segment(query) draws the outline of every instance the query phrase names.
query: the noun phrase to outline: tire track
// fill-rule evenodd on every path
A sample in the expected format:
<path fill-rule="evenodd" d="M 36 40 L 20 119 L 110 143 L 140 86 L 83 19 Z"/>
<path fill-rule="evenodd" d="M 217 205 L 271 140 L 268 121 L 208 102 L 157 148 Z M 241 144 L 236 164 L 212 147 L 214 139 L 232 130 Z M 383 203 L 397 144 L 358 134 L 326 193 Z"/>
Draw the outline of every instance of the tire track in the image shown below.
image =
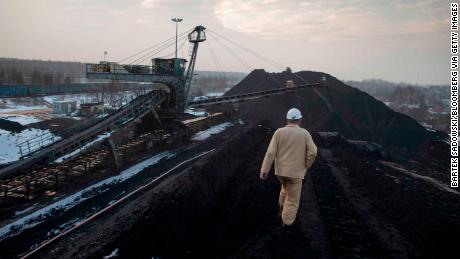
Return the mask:
<path fill-rule="evenodd" d="M 407 247 L 412 247 L 398 232 L 396 228 L 377 219 L 372 213 L 372 209 L 370 203 L 357 191 L 352 188 L 348 180 L 341 170 L 334 165 L 338 160 L 333 157 L 331 151 L 326 149 L 320 149 L 317 167 L 311 172 L 311 176 L 317 196 L 323 222 L 324 222 L 326 234 L 329 240 L 332 256 L 340 258 L 354 258 L 358 257 L 367 258 L 375 257 L 404 258 L 408 257 Z"/>

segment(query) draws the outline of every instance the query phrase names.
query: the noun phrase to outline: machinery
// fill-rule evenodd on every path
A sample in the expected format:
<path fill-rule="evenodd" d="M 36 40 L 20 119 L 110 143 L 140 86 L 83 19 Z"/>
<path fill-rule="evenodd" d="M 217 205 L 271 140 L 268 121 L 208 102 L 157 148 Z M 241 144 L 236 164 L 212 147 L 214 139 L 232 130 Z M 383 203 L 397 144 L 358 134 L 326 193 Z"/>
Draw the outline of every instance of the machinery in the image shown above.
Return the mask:
<path fill-rule="evenodd" d="M 146 82 L 159 83 L 168 86 L 169 90 L 169 99 L 165 108 L 172 114 L 178 115 L 183 114 L 186 107 L 196 61 L 199 43 L 206 40 L 205 27 L 200 25 L 195 27 L 193 31 L 188 34 L 188 41 L 193 44 L 190 59 L 187 70 L 186 67 L 187 60 L 180 58 L 171 58 L 167 59 L 157 58 L 152 59 L 152 66 L 136 65 L 123 65 L 113 62 L 107 62 L 103 61 L 98 64 L 86 64 L 86 72 L 87 78 L 94 79 L 107 79 L 129 81 Z"/>
<path fill-rule="evenodd" d="M 237 95 L 207 98 L 199 100 L 188 101 L 196 62 L 199 43 L 206 40 L 205 27 L 198 25 L 188 35 L 183 32 L 184 43 L 187 39 L 191 44 L 190 60 L 179 58 L 152 58 L 150 66 L 144 65 L 134 65 L 130 64 L 124 65 L 114 62 L 102 61 L 98 64 L 86 64 L 86 74 L 88 79 L 107 79 L 124 81 L 157 83 L 165 85 L 167 89 L 157 89 L 138 97 L 134 100 L 120 108 L 106 117 L 87 121 L 69 129 L 66 139 L 55 139 L 53 135 L 49 136 L 41 135 L 25 140 L 19 146 L 21 154 L 21 159 L 0 168 L 0 179 L 7 183 L 5 186 L 12 182 L 13 177 L 20 176 L 32 172 L 31 168 L 43 166 L 69 154 L 77 150 L 81 150 L 95 141 L 103 134 L 109 134 L 117 129 L 122 128 L 152 112 L 155 118 L 164 129 L 179 130 L 176 126 L 180 124 L 186 108 L 191 107 L 199 108 L 210 105 L 231 104 L 236 108 L 240 102 L 296 91 L 307 88 L 326 87 L 326 78 L 322 78 L 319 83 L 309 83 L 302 79 L 306 83 L 295 85 L 289 82 L 285 87 Z M 167 46 L 168 40 L 159 47 Z M 31 181 L 28 177 L 26 183 Z"/>

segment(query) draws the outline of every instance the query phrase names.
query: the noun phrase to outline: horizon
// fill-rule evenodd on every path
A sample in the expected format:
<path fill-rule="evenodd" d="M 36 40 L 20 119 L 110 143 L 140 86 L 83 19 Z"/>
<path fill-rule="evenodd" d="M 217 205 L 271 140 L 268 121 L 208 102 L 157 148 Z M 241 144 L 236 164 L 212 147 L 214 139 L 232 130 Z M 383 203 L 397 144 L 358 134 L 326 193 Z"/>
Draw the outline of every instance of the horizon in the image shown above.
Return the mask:
<path fill-rule="evenodd" d="M 352 79 L 342 79 L 323 71 L 300 70 L 292 72 L 295 73 L 305 71 L 317 72 L 329 74 L 329 75 L 334 77 L 343 82 L 348 82 L 352 81 L 355 82 L 378 81 L 386 82 L 397 85 L 406 86 L 422 87 L 437 86 L 443 86 L 448 87 L 448 84 L 416 84 L 402 81 L 396 82 L 398 81 L 393 81 L 382 78 L 374 78 Z M 24 59 L 12 57 L 0 57 L 0 59 L 14 59 L 24 61 L 30 61 L 53 62 L 63 62 L 78 63 L 85 64 L 84 62 L 78 61 L 55 60 L 47 59 Z M 196 70 L 196 72 L 205 72 L 222 73 L 220 72 L 227 73 L 241 73 L 247 75 L 254 70 L 247 72 L 245 71 L 229 71 L 207 70 Z M 271 73 L 281 73 L 284 71 L 282 70 L 278 71 L 265 71 Z M 253 68 L 255 70 L 264 68 Z"/>

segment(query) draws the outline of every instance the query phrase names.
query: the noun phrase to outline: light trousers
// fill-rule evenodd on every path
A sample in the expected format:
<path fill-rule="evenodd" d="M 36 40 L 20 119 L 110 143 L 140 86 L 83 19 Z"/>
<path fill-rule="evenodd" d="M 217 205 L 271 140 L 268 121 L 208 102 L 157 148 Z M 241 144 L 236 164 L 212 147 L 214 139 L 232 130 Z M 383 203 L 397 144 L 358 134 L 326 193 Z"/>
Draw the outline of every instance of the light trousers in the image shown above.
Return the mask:
<path fill-rule="evenodd" d="M 281 189 L 279 197 L 279 204 L 281 213 L 281 217 L 284 225 L 291 225 L 294 223 L 299 206 L 301 194 L 302 186 L 302 179 L 288 177 L 282 176 L 277 176 L 281 184 Z"/>

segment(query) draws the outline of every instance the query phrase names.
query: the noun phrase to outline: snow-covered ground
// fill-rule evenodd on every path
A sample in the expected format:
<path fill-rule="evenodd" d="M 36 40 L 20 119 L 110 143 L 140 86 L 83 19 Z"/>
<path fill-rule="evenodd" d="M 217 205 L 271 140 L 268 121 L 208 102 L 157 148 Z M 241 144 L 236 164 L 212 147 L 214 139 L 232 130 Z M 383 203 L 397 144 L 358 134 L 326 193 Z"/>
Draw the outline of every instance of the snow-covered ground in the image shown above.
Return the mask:
<path fill-rule="evenodd" d="M 0 108 L 0 114 L 4 114 L 16 112 L 21 111 L 38 110 L 47 109 L 49 108 L 45 105 L 26 106 L 22 105 L 17 105 L 19 106 L 4 108 Z"/>
<path fill-rule="evenodd" d="M 12 106 L 8 105 L 9 106 L 4 106 L 1 108 L 0 109 L 0 114 L 2 114 L 14 112 L 20 111 L 35 110 L 47 109 L 48 107 L 45 105 L 35 105 L 31 106 L 21 105 Z"/>
<path fill-rule="evenodd" d="M 185 113 L 186 113 L 197 116 L 206 116 L 207 113 L 202 109 L 191 108 L 187 108 L 185 111 Z"/>
<path fill-rule="evenodd" d="M 220 133 L 224 131 L 229 127 L 233 126 L 233 124 L 229 122 L 225 122 L 211 127 L 205 130 L 199 132 L 194 135 L 191 139 L 193 140 L 200 141 L 205 140 L 211 136 L 211 135 Z"/>
<path fill-rule="evenodd" d="M 42 98 L 49 103 L 53 103 L 55 101 L 60 101 L 64 100 L 69 101 L 76 101 L 77 105 L 78 106 L 83 103 L 99 102 L 97 101 L 101 100 L 97 98 L 97 94 L 85 93 L 80 94 L 74 94 L 62 95 L 46 96 Z M 135 98 L 136 98 L 136 91 L 123 91 L 121 92 L 115 93 L 117 100 L 121 100 L 121 104 L 119 101 L 117 104 L 125 105 Z M 117 108 L 112 106 L 112 104 L 109 99 L 110 98 L 104 97 L 104 104 L 108 107 Z"/>
<path fill-rule="evenodd" d="M 103 257 L 103 259 L 116 258 L 118 258 L 119 249 L 117 248 L 115 249 L 111 252 L 112 253 L 108 255 Z"/>
<path fill-rule="evenodd" d="M 42 120 L 37 118 L 33 116 L 23 115 L 0 115 L 0 119 L 3 119 L 11 121 L 20 123 L 21 125 L 25 125 L 42 121 Z"/>
<path fill-rule="evenodd" d="M 110 187 L 125 181 L 141 172 L 146 168 L 156 164 L 162 159 L 169 159 L 177 155 L 173 152 L 165 151 L 149 158 L 123 171 L 118 175 L 108 178 L 86 188 L 62 199 L 36 211 L 15 221 L 0 228 L 0 241 L 10 236 L 18 234 L 24 230 L 40 224 L 54 215 L 68 210 L 88 199 L 106 191 Z"/>
<path fill-rule="evenodd" d="M 71 94 L 67 95 L 62 95 L 46 96 L 42 98 L 47 102 L 51 104 L 56 101 L 76 101 L 77 105 L 84 103 L 96 102 L 97 101 L 95 97 L 93 98 L 91 95 L 87 94 Z"/>
<path fill-rule="evenodd" d="M 55 101 L 60 101 L 64 100 L 71 101 L 76 101 L 78 107 L 83 103 L 98 102 L 97 94 L 93 93 L 83 93 L 81 94 L 53 95 L 51 96 L 28 98 L 2 98 L 0 102 L 0 118 L 17 122 L 24 125 L 41 121 L 40 119 L 31 115 L 20 114 L 12 114 L 28 111 L 48 109 L 51 104 Z M 114 100 L 110 100 L 106 95 L 104 99 L 104 105 L 108 108 L 117 108 L 121 105 L 125 105 L 137 97 L 136 91 L 123 91 L 121 92 L 114 93 Z M 53 114 L 52 117 L 68 117 L 68 116 Z M 76 114 L 75 114 L 69 117 L 78 118 Z"/>
<path fill-rule="evenodd" d="M 222 92 L 211 92 L 207 94 L 206 95 L 206 96 L 211 97 L 219 97 L 224 95 L 226 93 Z"/>
<path fill-rule="evenodd" d="M 44 110 L 50 108 L 35 98 L 28 98 L 30 99 L 22 98 L 2 98 L 0 102 L 0 118 L 11 121 L 20 123 L 21 125 L 25 125 L 42 121 L 43 120 L 35 116 L 26 114 L 27 113 L 33 113 L 27 111 Z"/>
<path fill-rule="evenodd" d="M 41 99 L 33 98 L 1 98 L 0 101 L 0 113 L 5 113 L 18 111 L 29 110 L 44 109 L 48 108 L 44 103 L 39 100 Z"/>
<path fill-rule="evenodd" d="M 0 130 L 0 164 L 8 163 L 9 162 L 18 160 L 20 157 L 20 149 L 18 144 L 25 140 L 30 139 L 36 136 L 45 135 L 45 134 L 49 137 L 44 139 L 42 145 L 50 144 L 53 137 L 56 140 L 60 139 L 60 137 L 55 135 L 48 130 L 45 130 L 33 128 L 29 128 L 22 131 L 18 133 L 15 133 L 1 129 Z"/>

